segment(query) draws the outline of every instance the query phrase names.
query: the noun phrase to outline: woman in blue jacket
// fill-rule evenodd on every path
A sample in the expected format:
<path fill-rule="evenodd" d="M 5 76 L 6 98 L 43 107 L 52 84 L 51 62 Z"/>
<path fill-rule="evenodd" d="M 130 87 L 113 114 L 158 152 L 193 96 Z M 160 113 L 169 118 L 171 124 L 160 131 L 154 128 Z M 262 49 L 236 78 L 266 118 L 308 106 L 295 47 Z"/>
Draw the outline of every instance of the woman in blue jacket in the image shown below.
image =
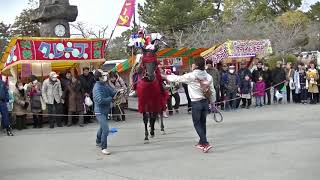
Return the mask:
<path fill-rule="evenodd" d="M 108 86 L 106 86 L 105 81 L 107 76 L 103 76 L 102 71 L 100 70 L 96 70 L 94 74 L 94 75 L 96 82 L 93 89 L 93 94 L 94 110 L 95 114 L 100 126 L 97 133 L 97 138 L 96 140 L 97 146 L 100 146 L 102 150 L 102 153 L 106 155 L 110 155 L 111 153 L 107 149 L 107 137 L 109 133 L 109 129 L 107 117 L 110 111 L 110 105 L 112 101 L 115 94 L 113 90 Z"/>

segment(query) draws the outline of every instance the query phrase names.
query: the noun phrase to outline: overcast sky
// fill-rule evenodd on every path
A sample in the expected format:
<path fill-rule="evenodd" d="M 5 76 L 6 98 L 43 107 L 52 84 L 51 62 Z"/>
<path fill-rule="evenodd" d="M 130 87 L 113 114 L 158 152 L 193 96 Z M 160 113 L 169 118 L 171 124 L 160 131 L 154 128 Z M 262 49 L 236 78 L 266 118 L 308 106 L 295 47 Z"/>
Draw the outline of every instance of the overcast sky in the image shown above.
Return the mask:
<path fill-rule="evenodd" d="M 116 22 L 120 12 L 125 0 L 70 0 L 70 4 L 78 6 L 78 14 L 77 21 L 88 23 L 91 27 L 104 26 L 109 25 L 108 33 L 112 33 L 111 32 Z M 28 0 L 0 0 L 0 22 L 3 21 L 6 23 L 11 24 L 13 23 L 15 18 L 24 8 L 28 6 Z M 302 10 L 307 11 L 311 5 L 319 0 L 304 0 Z M 120 33 L 128 28 L 122 27 L 117 27 L 115 34 L 116 36 L 122 34 Z M 143 3 L 145 0 L 136 0 L 137 3 Z"/>

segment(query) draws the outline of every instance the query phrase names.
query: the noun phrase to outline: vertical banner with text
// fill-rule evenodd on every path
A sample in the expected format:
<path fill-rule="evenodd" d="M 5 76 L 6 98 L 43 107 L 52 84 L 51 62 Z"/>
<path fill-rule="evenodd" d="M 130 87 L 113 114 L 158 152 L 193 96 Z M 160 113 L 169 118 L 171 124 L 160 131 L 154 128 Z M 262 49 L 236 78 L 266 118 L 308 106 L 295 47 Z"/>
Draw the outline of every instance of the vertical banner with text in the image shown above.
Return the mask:
<path fill-rule="evenodd" d="M 117 22 L 117 26 L 124 26 L 129 27 L 130 25 L 131 20 L 135 10 L 135 0 L 126 0 L 120 14 Z"/>

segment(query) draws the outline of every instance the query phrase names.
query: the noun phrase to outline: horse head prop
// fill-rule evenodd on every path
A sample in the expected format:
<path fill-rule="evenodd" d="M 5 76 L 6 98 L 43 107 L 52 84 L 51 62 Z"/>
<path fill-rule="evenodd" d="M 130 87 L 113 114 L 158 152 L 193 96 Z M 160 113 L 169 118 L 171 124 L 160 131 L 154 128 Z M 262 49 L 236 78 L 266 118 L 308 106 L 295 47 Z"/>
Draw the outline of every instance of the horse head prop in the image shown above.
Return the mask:
<path fill-rule="evenodd" d="M 156 50 L 150 50 L 142 49 L 143 51 L 143 55 L 141 59 L 141 63 L 140 67 L 141 77 L 142 80 L 150 82 L 154 80 L 155 78 L 155 72 L 157 68 L 158 63 L 157 62 Z"/>

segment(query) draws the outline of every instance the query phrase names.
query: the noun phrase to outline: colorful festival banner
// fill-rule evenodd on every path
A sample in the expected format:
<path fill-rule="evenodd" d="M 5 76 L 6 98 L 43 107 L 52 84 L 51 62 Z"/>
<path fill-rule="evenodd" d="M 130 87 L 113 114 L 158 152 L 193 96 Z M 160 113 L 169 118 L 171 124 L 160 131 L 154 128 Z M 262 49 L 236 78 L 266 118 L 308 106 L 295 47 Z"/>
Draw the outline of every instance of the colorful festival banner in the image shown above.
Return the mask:
<path fill-rule="evenodd" d="M 227 44 L 228 51 L 229 53 L 229 57 L 235 57 L 233 58 L 242 57 L 246 57 L 255 56 L 258 54 L 262 54 L 266 55 L 268 54 L 272 54 L 272 51 L 271 44 L 270 40 L 242 40 L 238 41 L 229 41 L 225 44 Z"/>
<path fill-rule="evenodd" d="M 210 53 L 204 56 L 203 56 L 206 60 L 210 60 L 209 59 L 213 61 L 214 62 L 219 62 L 228 57 L 228 54 L 227 49 L 225 45 L 226 44 L 222 44 L 213 51 Z"/>
<path fill-rule="evenodd" d="M 20 62 L 25 64 L 26 63 L 31 63 L 40 61 L 49 62 L 85 62 L 104 61 L 105 54 L 104 50 L 106 40 L 102 39 L 78 39 L 62 38 L 64 39 L 56 38 L 20 38 L 12 40 L 9 45 L 7 54 L 2 61 L 4 64 L 4 69 L 8 68 L 8 67 Z"/>
<path fill-rule="evenodd" d="M 263 57 L 272 54 L 272 49 L 270 40 L 266 39 L 264 40 L 246 40 L 232 41 L 228 41 L 219 46 L 215 46 L 202 53 L 201 52 L 201 56 L 205 58 L 207 60 L 211 60 L 216 63 L 217 63 L 227 58 L 233 58 L 254 57 Z"/>
<path fill-rule="evenodd" d="M 168 57 L 164 58 L 159 58 L 158 60 L 160 61 L 161 65 L 166 67 L 173 66 L 182 66 L 183 64 L 182 57 Z"/>
<path fill-rule="evenodd" d="M 131 20 L 135 10 L 135 0 L 126 0 L 123 7 L 118 19 L 117 24 L 119 26 L 124 26 L 129 27 L 130 25 Z"/>

